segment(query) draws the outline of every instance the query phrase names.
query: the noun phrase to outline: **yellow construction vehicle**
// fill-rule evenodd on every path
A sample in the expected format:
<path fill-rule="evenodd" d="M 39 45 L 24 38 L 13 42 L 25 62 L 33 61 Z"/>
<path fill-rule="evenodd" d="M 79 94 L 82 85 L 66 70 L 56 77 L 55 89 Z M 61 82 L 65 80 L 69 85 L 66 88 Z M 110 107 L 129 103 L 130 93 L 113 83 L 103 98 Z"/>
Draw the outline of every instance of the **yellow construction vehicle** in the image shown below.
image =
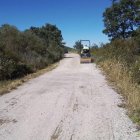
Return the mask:
<path fill-rule="evenodd" d="M 90 52 L 90 40 L 81 40 L 80 39 L 81 45 L 83 41 L 85 41 L 89 43 L 88 47 L 87 45 L 83 45 L 83 47 L 81 51 L 80 58 L 80 63 L 91 63 L 92 61 L 91 55 Z"/>

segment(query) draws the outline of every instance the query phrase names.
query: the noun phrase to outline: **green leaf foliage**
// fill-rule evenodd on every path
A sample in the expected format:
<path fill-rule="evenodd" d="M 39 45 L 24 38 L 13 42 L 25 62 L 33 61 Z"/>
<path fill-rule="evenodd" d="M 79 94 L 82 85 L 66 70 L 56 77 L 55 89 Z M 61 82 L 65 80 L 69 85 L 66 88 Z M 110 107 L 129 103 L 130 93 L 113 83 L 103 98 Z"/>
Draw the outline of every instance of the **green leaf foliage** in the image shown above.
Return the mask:
<path fill-rule="evenodd" d="M 45 67 L 59 60 L 63 57 L 64 51 L 64 46 L 62 40 L 63 40 L 61 32 L 55 25 L 47 24 L 46 25 L 41 27 L 42 28 L 36 27 L 31 27 L 31 28 L 27 30 L 22 32 L 18 30 L 15 26 L 10 26 L 12 25 L 5 24 L 0 27 L 0 80 L 14 79 L 20 77 L 21 77 L 29 73 L 33 72 L 37 70 Z"/>
<path fill-rule="evenodd" d="M 140 1 L 138 0 L 119 0 L 121 1 L 113 2 L 113 3 L 111 7 L 107 8 L 103 14 L 103 18 L 105 29 L 103 31 L 111 40 L 118 39 L 124 39 L 135 36 L 135 31 L 140 25 Z"/>

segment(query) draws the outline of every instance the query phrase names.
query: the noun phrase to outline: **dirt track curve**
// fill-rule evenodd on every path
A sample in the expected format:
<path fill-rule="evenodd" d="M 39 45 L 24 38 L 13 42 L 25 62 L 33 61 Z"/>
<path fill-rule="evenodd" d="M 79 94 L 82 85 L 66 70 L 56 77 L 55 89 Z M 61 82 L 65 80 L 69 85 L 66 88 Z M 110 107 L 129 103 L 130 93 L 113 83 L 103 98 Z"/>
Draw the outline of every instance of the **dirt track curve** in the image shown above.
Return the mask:
<path fill-rule="evenodd" d="M 79 64 L 79 56 L 75 54 L 67 54 L 65 59 L 62 60 L 57 68 L 52 71 L 47 73 L 24 84 L 17 89 L 8 94 L 4 95 L 0 97 L 0 140 L 136 140 L 135 128 L 133 124 L 125 114 L 126 113 L 124 109 L 118 107 L 117 105 L 121 102 L 120 97 L 112 88 L 108 86 L 104 76 L 102 75 L 100 70 L 96 68 L 96 64 Z"/>

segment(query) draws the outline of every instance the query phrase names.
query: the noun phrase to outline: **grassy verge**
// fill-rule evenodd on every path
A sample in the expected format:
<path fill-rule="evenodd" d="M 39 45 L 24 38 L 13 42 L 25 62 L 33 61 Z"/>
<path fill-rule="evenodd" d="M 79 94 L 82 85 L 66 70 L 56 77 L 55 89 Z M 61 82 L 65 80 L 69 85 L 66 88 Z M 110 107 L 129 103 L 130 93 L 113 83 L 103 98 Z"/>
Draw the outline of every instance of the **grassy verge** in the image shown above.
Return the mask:
<path fill-rule="evenodd" d="M 28 81 L 33 78 L 35 78 L 45 73 L 50 71 L 58 66 L 58 63 L 54 63 L 56 64 L 53 64 L 44 69 L 38 71 L 34 73 L 28 75 L 22 78 L 14 80 L 2 81 L 0 81 L 0 95 L 6 94 L 7 93 L 14 89 L 15 89 L 19 86 L 23 84 L 23 83 Z"/>
<path fill-rule="evenodd" d="M 140 85 L 136 83 L 134 83 L 132 79 L 131 74 L 128 70 L 123 63 L 120 62 L 114 59 L 109 59 L 102 61 L 97 64 L 105 71 L 107 77 L 112 84 L 115 85 L 115 86 L 118 92 L 119 93 L 124 96 L 125 102 L 122 106 L 125 106 L 128 110 L 128 114 L 132 120 L 134 122 L 140 125 Z"/>

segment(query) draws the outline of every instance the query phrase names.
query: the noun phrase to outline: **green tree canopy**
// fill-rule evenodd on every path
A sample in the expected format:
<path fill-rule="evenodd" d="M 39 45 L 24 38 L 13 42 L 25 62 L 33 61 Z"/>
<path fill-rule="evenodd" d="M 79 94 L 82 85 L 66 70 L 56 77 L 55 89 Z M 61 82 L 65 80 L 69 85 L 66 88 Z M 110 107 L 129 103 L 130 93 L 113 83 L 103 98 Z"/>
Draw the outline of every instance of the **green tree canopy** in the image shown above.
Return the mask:
<path fill-rule="evenodd" d="M 55 25 L 47 24 L 45 26 L 39 27 L 31 27 L 30 29 L 20 32 L 15 26 L 7 25 L 9 24 L 5 24 L 1 26 L 0 27 L 0 80 L 12 79 L 23 76 L 29 73 L 45 67 L 46 66 L 55 62 L 59 60 L 63 57 L 64 51 L 64 46 L 65 44 L 61 41 L 63 40 L 61 32 Z"/>
<path fill-rule="evenodd" d="M 83 47 L 82 43 L 80 42 L 82 41 L 76 41 L 74 46 L 73 47 L 78 50 L 78 53 L 80 53 L 80 52 Z"/>
<path fill-rule="evenodd" d="M 38 36 L 44 40 L 48 47 L 53 44 L 54 44 L 58 47 L 63 46 L 63 41 L 62 43 L 63 39 L 62 34 L 60 30 L 54 25 L 49 24 L 45 24 L 45 25 L 39 28 L 37 27 L 31 27 L 30 30 Z"/>
<path fill-rule="evenodd" d="M 140 25 L 140 0 L 121 0 L 118 2 L 114 1 L 112 5 L 109 9 L 108 7 L 103 14 L 103 19 L 105 27 L 105 29 L 103 31 L 107 36 L 113 40 L 114 39 L 119 38 L 123 38 L 123 39 L 134 36 L 135 35 L 135 31 Z"/>

